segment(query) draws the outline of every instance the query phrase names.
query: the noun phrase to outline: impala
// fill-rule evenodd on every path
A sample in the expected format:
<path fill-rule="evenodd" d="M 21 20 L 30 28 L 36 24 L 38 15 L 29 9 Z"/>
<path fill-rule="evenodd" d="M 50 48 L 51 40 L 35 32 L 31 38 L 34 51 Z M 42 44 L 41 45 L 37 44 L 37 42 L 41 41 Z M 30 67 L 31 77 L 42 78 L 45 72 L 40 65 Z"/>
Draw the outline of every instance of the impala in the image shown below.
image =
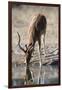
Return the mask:
<path fill-rule="evenodd" d="M 34 50 L 35 43 L 38 42 L 39 47 L 40 61 L 39 59 L 40 63 L 40 68 L 42 64 L 42 60 L 41 53 L 42 55 L 41 48 L 41 36 L 43 36 L 44 50 L 44 57 L 45 55 L 45 39 L 46 29 L 47 21 L 45 16 L 40 14 L 36 15 L 35 17 L 30 24 L 28 31 L 29 29 L 29 39 L 28 37 L 29 44 L 27 45 L 28 44 L 25 45 L 26 49 L 23 48 L 20 44 L 20 36 L 18 32 L 17 33 L 19 38 L 18 45 L 21 50 L 25 53 L 26 58 L 26 62 L 27 66 L 29 66 L 30 60 L 32 56 L 32 53 Z"/>

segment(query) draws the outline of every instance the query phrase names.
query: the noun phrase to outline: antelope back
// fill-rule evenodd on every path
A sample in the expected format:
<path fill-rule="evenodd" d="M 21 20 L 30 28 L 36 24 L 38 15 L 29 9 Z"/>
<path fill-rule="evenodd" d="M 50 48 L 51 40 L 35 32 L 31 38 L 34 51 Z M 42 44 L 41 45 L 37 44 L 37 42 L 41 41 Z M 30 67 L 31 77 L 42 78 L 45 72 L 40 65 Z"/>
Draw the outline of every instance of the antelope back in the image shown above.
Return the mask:
<path fill-rule="evenodd" d="M 46 27 L 47 23 L 46 18 L 44 15 L 40 15 L 40 13 L 37 17 L 36 21 L 35 22 L 35 28 L 37 32 L 42 32 L 40 33 L 45 32 L 46 32 Z"/>

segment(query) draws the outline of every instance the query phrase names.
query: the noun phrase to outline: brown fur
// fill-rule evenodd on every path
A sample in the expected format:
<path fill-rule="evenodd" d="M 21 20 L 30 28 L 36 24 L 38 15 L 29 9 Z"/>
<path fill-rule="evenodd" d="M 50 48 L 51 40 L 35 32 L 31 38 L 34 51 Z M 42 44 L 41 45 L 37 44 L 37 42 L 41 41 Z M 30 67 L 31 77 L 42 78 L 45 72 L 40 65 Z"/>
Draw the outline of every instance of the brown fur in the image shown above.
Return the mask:
<path fill-rule="evenodd" d="M 35 17 L 34 21 L 33 19 L 29 27 L 29 42 L 28 47 L 26 44 L 25 47 L 26 45 L 26 50 L 23 49 L 20 45 L 20 35 L 19 38 L 19 43 L 20 49 L 21 49 L 25 52 L 26 58 L 26 62 L 28 66 L 31 58 L 32 52 L 33 52 L 36 41 L 38 41 L 39 47 L 39 52 L 41 48 L 41 37 L 43 34 L 45 39 L 46 27 L 47 23 L 46 18 L 44 15 L 39 14 Z M 44 40 L 44 42 L 45 42 L 45 41 Z"/>

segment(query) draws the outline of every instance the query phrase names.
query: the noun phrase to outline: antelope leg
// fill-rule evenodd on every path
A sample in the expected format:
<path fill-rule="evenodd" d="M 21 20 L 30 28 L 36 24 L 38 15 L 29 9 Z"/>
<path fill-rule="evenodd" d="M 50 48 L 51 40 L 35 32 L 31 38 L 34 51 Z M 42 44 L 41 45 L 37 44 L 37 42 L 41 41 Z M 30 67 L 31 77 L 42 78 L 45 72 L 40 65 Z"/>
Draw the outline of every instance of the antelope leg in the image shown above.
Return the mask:
<path fill-rule="evenodd" d="M 41 39 L 38 40 L 39 48 L 39 57 L 40 61 L 39 59 L 40 68 L 41 68 L 42 62 L 42 56 L 41 45 Z"/>

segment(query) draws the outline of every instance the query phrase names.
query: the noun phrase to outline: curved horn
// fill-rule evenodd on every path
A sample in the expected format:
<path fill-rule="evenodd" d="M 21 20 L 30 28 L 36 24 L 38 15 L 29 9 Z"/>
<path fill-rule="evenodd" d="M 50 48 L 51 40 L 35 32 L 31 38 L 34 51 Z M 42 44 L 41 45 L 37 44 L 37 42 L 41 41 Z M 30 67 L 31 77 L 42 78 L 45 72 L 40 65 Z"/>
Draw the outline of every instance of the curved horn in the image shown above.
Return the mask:
<path fill-rule="evenodd" d="M 18 41 L 18 45 L 21 50 L 25 53 L 26 53 L 26 51 L 22 46 L 21 48 L 20 41 L 20 36 L 18 32 L 17 32 L 19 40 Z"/>

